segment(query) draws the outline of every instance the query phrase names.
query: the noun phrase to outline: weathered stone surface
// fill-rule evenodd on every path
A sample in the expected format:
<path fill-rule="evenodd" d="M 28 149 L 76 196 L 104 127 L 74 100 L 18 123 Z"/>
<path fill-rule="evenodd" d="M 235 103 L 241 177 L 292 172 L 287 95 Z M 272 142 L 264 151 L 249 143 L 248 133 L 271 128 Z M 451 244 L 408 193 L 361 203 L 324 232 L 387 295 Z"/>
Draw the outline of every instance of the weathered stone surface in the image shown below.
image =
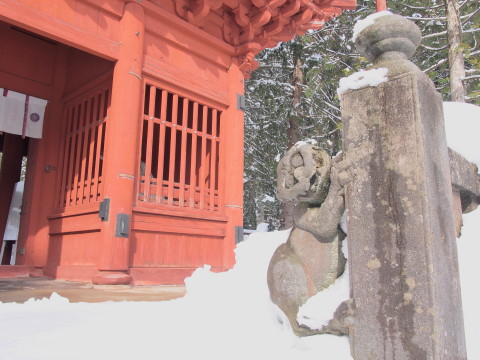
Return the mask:
<path fill-rule="evenodd" d="M 130 275 L 120 272 L 98 272 L 100 273 L 92 277 L 92 284 L 99 285 L 123 285 L 130 284 L 132 279 Z"/>
<path fill-rule="evenodd" d="M 451 149 L 449 149 L 450 168 L 453 192 L 453 200 L 456 236 L 458 239 L 461 235 L 461 231 L 463 224 L 462 214 L 475 210 L 480 202 L 480 175 L 478 174 L 478 170 L 475 164 L 471 163 L 461 155 Z"/>
<path fill-rule="evenodd" d="M 296 145 L 289 150 L 280 161 L 277 170 L 277 196 L 281 202 L 296 200 L 313 204 L 321 204 L 327 195 L 330 183 L 330 178 L 331 160 L 329 155 L 324 151 L 314 146 L 305 144 L 300 146 Z"/>
<path fill-rule="evenodd" d="M 395 40 L 385 47 L 386 53 L 377 50 L 381 47 L 374 41 L 377 51 L 368 50 L 375 60 L 375 67 L 387 67 L 389 81 L 375 88 L 370 87 L 344 93 L 342 99 L 344 150 L 347 158 L 359 148 L 371 143 L 374 151 L 366 166 L 358 170 L 346 192 L 350 274 L 354 317 L 349 333 L 353 358 L 357 360 L 399 359 L 466 359 L 462 309 L 459 281 L 449 160 L 443 121 L 442 99 L 426 76 L 405 58 L 411 53 L 409 46 L 403 45 L 401 38 L 410 38 L 407 42 L 416 43 L 415 31 L 406 31 L 403 19 L 398 25 L 398 16 L 381 17 L 382 27 L 373 27 L 373 33 L 387 28 Z M 358 36 L 362 43 L 362 36 L 373 38 L 380 35 L 370 34 L 368 28 Z"/>
<path fill-rule="evenodd" d="M 462 212 L 465 213 L 471 212 L 477 208 L 480 201 L 480 175 L 478 174 L 478 170 L 475 164 L 471 163 L 459 154 L 451 149 L 449 149 L 449 155 L 451 174 L 452 186 L 460 195 L 462 207 Z"/>
<path fill-rule="evenodd" d="M 405 55 L 404 59 L 410 58 L 415 52 L 421 42 L 422 36 L 420 29 L 414 23 L 399 15 L 393 15 L 378 17 L 372 25 L 371 25 L 358 36 L 355 42 L 356 49 L 370 62 L 379 61 L 378 57 L 388 57 L 388 53 L 393 52 L 399 52 Z"/>
<path fill-rule="evenodd" d="M 322 333 L 326 334 L 339 335 L 349 335 L 349 328 L 353 325 L 354 317 L 353 301 L 350 299 L 343 302 L 339 305 L 334 314 L 332 318 L 327 325 L 322 328 Z"/>
<path fill-rule="evenodd" d="M 340 179 L 345 178 L 346 163 L 332 163 L 327 153 L 310 145 L 305 144 L 291 149 L 279 164 L 278 178 L 280 198 L 284 201 L 295 200 L 299 201 L 295 208 L 295 224 L 286 243 L 279 246 L 272 257 L 268 270 L 267 277 L 271 299 L 287 316 L 294 332 L 299 336 L 311 335 L 318 332 L 299 325 L 296 319 L 299 308 L 313 295 L 332 284 L 344 272 L 345 259 L 341 250 L 341 242 L 345 236 L 338 226 L 344 210 L 343 188 Z"/>

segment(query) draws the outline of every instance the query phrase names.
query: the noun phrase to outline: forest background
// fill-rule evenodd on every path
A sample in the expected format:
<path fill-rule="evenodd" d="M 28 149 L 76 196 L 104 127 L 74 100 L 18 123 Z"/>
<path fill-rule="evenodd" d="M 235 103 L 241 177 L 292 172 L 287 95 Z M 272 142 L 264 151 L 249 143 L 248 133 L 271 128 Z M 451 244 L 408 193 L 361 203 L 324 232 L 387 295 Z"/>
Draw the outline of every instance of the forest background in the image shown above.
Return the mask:
<path fill-rule="evenodd" d="M 341 132 L 342 126 L 339 100 L 337 90 L 340 79 L 371 65 L 357 53 L 352 41 L 353 25 L 359 20 L 375 12 L 375 0 L 358 0 L 357 10 L 343 12 L 341 16 L 326 23 L 321 30 L 312 31 L 260 53 L 256 58 L 260 65 L 245 85 L 246 108 L 245 117 L 244 229 L 255 229 L 259 226 L 272 230 L 292 227 L 293 203 L 281 204 L 275 197 L 276 179 L 276 168 L 279 160 L 296 141 L 312 139 L 334 157 L 342 148 Z M 416 23 L 423 33 L 422 44 L 412 60 L 433 82 L 445 101 L 462 101 L 480 105 L 480 3 L 476 0 L 392 0 L 387 3 L 389 11 L 406 17 Z"/>

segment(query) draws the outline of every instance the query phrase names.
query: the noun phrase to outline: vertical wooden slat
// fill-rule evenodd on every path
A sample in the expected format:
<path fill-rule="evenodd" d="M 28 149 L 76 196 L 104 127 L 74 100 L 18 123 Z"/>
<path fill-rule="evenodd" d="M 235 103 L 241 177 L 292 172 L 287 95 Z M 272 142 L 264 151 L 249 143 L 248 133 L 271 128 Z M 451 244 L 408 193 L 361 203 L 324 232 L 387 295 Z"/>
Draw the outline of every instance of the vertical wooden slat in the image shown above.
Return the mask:
<path fill-rule="evenodd" d="M 71 138 L 69 130 L 71 123 L 72 109 L 74 107 L 65 105 L 65 115 L 63 119 L 64 126 L 64 130 L 62 133 L 65 137 L 63 148 L 61 150 L 61 154 L 63 154 L 63 162 L 61 170 L 60 193 L 58 203 L 59 208 L 65 206 L 66 192 L 67 183 L 68 165 L 68 161 L 70 153 L 71 147 Z"/>
<path fill-rule="evenodd" d="M 215 199 L 216 177 L 216 173 L 217 169 L 216 164 L 217 134 L 217 110 L 213 108 L 212 113 L 212 138 L 211 143 L 210 174 L 209 173 L 210 180 L 210 210 L 214 211 L 215 207 Z"/>
<path fill-rule="evenodd" d="M 88 141 L 89 137 L 90 125 L 91 97 L 89 97 L 85 100 L 86 102 L 86 109 L 83 118 L 82 123 L 83 127 L 80 131 L 83 135 L 83 142 L 80 166 L 80 174 L 78 186 L 79 186 L 78 193 L 78 203 L 83 205 L 84 201 L 84 197 L 86 197 L 86 183 L 87 161 L 87 153 Z"/>
<path fill-rule="evenodd" d="M 76 153 L 78 153 L 79 135 L 78 131 L 81 115 L 81 111 L 82 103 L 80 103 L 75 105 L 75 112 L 73 120 L 72 136 L 72 149 L 69 160 L 69 182 L 68 180 L 69 188 L 67 198 L 67 205 L 72 205 L 74 198 L 76 194 L 76 164 Z"/>
<path fill-rule="evenodd" d="M 192 133 L 191 156 L 190 182 L 189 206 L 193 208 L 195 207 L 196 184 L 197 180 L 196 172 L 197 152 L 197 143 L 198 111 L 198 102 L 194 102 L 193 106 Z"/>
<path fill-rule="evenodd" d="M 167 106 L 168 93 L 166 90 L 162 90 L 162 95 L 160 117 L 160 134 L 158 154 L 157 172 L 158 174 L 157 184 L 156 197 L 157 202 L 163 202 L 163 180 L 164 176 L 163 172 L 164 168 L 164 163 L 165 141 L 166 124 Z"/>
<path fill-rule="evenodd" d="M 207 140 L 206 135 L 207 131 L 208 113 L 208 107 L 204 105 L 203 107 L 202 136 L 201 160 L 200 165 L 199 177 L 200 195 L 200 199 L 199 208 L 204 210 L 205 206 L 205 198 L 206 176 L 206 168 L 207 164 L 206 157 L 206 142 Z"/>
<path fill-rule="evenodd" d="M 105 100 L 104 102 L 105 106 L 103 111 L 102 120 L 103 118 L 102 126 L 102 130 L 101 147 L 101 151 L 105 151 L 105 145 L 104 143 L 107 130 L 107 124 L 108 126 L 107 120 L 109 116 L 109 111 L 111 88 L 106 88 L 104 93 L 105 95 Z M 99 175 L 98 180 L 99 185 L 98 188 L 98 197 L 101 198 L 103 191 L 105 185 L 102 179 L 103 173 L 103 160 L 99 159 L 100 166 L 99 171 L 101 170 L 102 176 Z M 104 155 L 102 152 L 102 156 Z"/>
<path fill-rule="evenodd" d="M 65 199 L 64 202 L 66 207 L 70 205 L 71 192 L 73 187 L 73 172 L 74 158 L 74 154 L 76 143 L 76 139 L 74 130 L 76 117 L 77 117 L 77 108 L 76 104 L 70 105 L 71 109 L 71 114 L 69 120 L 69 126 L 70 130 L 68 134 L 69 139 L 70 143 L 70 149 L 68 157 L 67 162 L 66 174 L 66 184 L 65 193 L 64 195 Z"/>
<path fill-rule="evenodd" d="M 80 184 L 81 166 L 81 155 L 82 157 L 81 148 L 84 136 L 83 125 L 84 120 L 85 116 L 85 107 L 86 109 L 85 99 L 83 99 L 80 105 L 80 114 L 78 122 L 78 127 L 76 131 L 77 135 L 76 156 L 74 168 L 75 169 L 74 178 L 74 188 L 72 194 L 72 201 L 73 205 L 77 205 L 79 201 L 80 193 L 81 193 L 79 188 Z"/>
<path fill-rule="evenodd" d="M 149 104 L 141 121 L 146 121 L 143 142 L 139 146 L 145 157 L 145 177 L 140 177 L 138 184 L 138 193 L 145 194 L 145 198 L 138 196 L 138 201 L 149 202 L 155 192 L 155 202 L 173 206 L 196 208 L 212 211 L 219 211 L 220 193 L 217 189 L 220 178 L 218 174 L 220 170 L 218 163 L 220 141 L 219 134 L 219 120 L 221 115 L 220 111 L 166 90 L 161 90 L 153 85 L 146 85 L 151 87 L 149 98 L 144 102 Z M 158 143 L 157 186 L 149 178 L 154 168 L 153 161 L 156 155 L 153 145 Z M 157 138 L 156 126 L 160 127 Z M 168 128 L 171 131 L 167 138 Z M 199 115 L 203 119 L 201 125 Z"/>
<path fill-rule="evenodd" d="M 187 141 L 188 114 L 189 103 L 188 99 L 184 98 L 183 105 L 182 130 L 181 128 L 182 133 L 181 142 L 180 167 L 179 172 L 180 170 L 179 199 L 179 206 L 185 206 L 185 191 L 186 169 L 186 163 Z"/>
<path fill-rule="evenodd" d="M 174 195 L 174 182 L 175 168 L 176 146 L 177 119 L 178 113 L 178 95 L 174 93 L 172 104 L 172 114 L 170 148 L 169 170 L 168 181 L 168 195 L 167 204 L 172 206 Z"/>
<path fill-rule="evenodd" d="M 143 147 L 143 136 L 145 123 L 145 119 L 148 115 L 149 109 L 145 113 L 146 99 L 147 94 L 146 90 L 149 85 L 144 80 L 143 85 L 143 89 L 142 104 L 143 104 L 142 108 L 141 129 L 141 141 L 139 141 L 137 152 L 141 156 Z M 143 201 L 140 195 L 144 190 L 141 183 L 142 179 L 141 174 L 141 163 L 137 170 L 137 174 L 136 176 L 137 180 L 135 183 L 135 199 L 134 206 L 138 205 L 138 201 Z M 153 84 L 150 88 L 151 92 L 154 87 Z M 139 159 L 141 162 L 141 158 Z"/>
<path fill-rule="evenodd" d="M 88 159 L 89 159 L 87 175 L 86 184 L 86 197 L 87 195 L 86 202 L 88 203 L 92 201 L 96 197 L 92 193 L 92 176 L 94 169 L 94 158 L 95 130 L 98 126 L 97 124 L 98 102 L 98 93 L 95 93 L 91 100 L 93 102 L 93 106 L 91 114 L 90 125 L 89 124 L 90 130 L 89 147 L 89 151 Z"/>
<path fill-rule="evenodd" d="M 211 124 L 208 116 L 211 112 L 210 108 L 207 108 L 207 120 L 208 118 L 206 129 L 203 135 L 203 140 L 205 143 L 205 155 L 202 159 L 202 165 L 204 176 L 204 181 L 205 191 L 203 196 L 204 200 L 204 208 L 209 210 L 209 201 L 210 195 L 209 191 L 210 185 L 210 164 L 211 148 L 209 151 L 209 143 L 211 146 L 211 137 L 208 132 L 208 130 Z"/>
<path fill-rule="evenodd" d="M 98 129 L 97 134 L 95 141 L 96 145 L 95 158 L 94 183 L 94 199 L 98 200 L 99 195 L 100 191 L 100 183 L 99 185 L 100 177 L 100 159 L 102 155 L 101 150 L 101 145 L 103 134 L 105 117 L 104 110 L 106 98 L 106 92 L 107 91 L 103 90 L 100 97 L 99 108 L 96 119 L 96 125 Z"/>
<path fill-rule="evenodd" d="M 148 117 L 146 118 L 148 126 L 147 131 L 146 158 L 145 161 L 144 186 L 144 201 L 150 201 L 151 185 L 152 154 L 153 143 L 154 121 L 155 99 L 156 89 L 153 85 L 150 87 Z"/>
<path fill-rule="evenodd" d="M 221 157 L 225 154 L 224 150 L 225 148 L 225 144 L 222 144 L 221 136 L 222 118 L 223 114 L 221 111 L 218 115 L 217 126 L 216 130 L 218 135 L 217 148 L 218 165 L 216 177 L 217 179 L 217 183 L 216 185 L 218 189 L 217 192 L 217 211 L 222 211 L 223 207 L 223 192 L 224 194 L 222 183 L 223 185 L 224 174 L 222 164 L 222 159 Z"/>
<path fill-rule="evenodd" d="M 64 140 L 60 149 L 62 155 L 61 166 L 61 171 L 58 177 L 59 189 L 56 195 L 55 204 L 59 207 L 66 207 L 98 201 L 98 194 L 102 193 L 100 175 L 102 167 L 101 161 L 102 153 L 102 139 L 104 138 L 106 113 L 108 106 L 108 96 L 110 88 L 106 86 L 92 91 L 80 98 L 75 99 L 64 105 L 63 118 L 62 124 L 63 128 Z"/>

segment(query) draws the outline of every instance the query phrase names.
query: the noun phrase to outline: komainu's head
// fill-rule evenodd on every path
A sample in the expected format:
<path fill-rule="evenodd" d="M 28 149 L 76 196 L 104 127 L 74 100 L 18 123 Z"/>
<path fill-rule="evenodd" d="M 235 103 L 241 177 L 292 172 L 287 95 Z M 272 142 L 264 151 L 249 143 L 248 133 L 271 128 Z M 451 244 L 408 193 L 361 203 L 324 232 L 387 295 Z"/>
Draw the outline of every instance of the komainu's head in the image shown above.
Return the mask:
<path fill-rule="evenodd" d="M 313 205 L 322 203 L 327 195 L 330 182 L 330 173 L 332 162 L 328 153 L 319 147 L 306 143 L 296 143 L 285 155 L 280 161 L 277 170 L 277 197 L 283 202 L 294 200 L 301 202 L 306 202 Z"/>

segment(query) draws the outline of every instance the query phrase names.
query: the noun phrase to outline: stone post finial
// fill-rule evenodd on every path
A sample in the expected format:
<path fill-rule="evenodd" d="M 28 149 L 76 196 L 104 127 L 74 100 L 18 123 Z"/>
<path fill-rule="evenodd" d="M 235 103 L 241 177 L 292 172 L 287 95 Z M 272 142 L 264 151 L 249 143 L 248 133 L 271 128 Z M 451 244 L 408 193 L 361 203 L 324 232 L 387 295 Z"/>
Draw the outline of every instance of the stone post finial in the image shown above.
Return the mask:
<path fill-rule="evenodd" d="M 384 67 L 389 69 L 389 77 L 394 73 L 398 74 L 411 71 L 418 71 L 418 67 L 408 60 L 415 52 L 421 42 L 422 36 L 420 29 L 411 21 L 399 15 L 388 13 L 386 15 L 374 17 L 373 23 L 364 28 L 356 37 L 355 42 L 356 47 L 360 54 L 373 63 L 375 68 Z"/>

